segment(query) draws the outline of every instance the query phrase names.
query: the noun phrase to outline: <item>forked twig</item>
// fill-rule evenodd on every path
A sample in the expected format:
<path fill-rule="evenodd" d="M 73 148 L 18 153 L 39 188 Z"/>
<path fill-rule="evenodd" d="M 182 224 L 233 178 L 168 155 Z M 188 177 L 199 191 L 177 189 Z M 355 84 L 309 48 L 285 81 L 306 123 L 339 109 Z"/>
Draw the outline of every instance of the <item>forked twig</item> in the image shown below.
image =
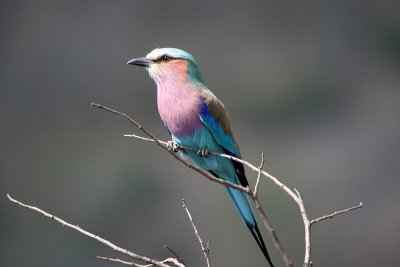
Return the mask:
<path fill-rule="evenodd" d="M 265 161 L 264 157 L 264 153 L 261 153 L 261 162 L 259 168 L 256 182 L 254 188 L 253 193 L 254 197 L 257 197 L 258 189 L 260 181 L 261 176 L 261 172 Z"/>
<path fill-rule="evenodd" d="M 262 169 L 264 164 L 264 154 L 262 154 L 261 165 L 257 167 L 242 159 L 234 157 L 230 155 L 217 153 L 209 150 L 209 154 L 230 159 L 241 163 L 257 173 L 257 179 L 253 190 L 249 187 L 245 187 L 214 177 L 209 173 L 179 158 L 175 153 L 168 148 L 167 142 L 158 139 L 149 131 L 136 121 L 126 114 L 99 104 L 92 103 L 93 106 L 123 117 L 143 132 L 148 137 L 144 137 L 134 134 L 125 136 L 155 143 L 169 153 L 177 160 L 189 168 L 202 175 L 212 181 L 241 191 L 249 195 L 255 205 L 260 216 L 274 243 L 285 263 L 289 267 L 293 266 L 293 264 L 280 242 L 258 199 L 258 189 L 260 182 L 261 176 L 265 176 L 288 194 L 296 203 L 299 207 L 304 226 L 305 236 L 305 254 L 303 267 L 312 267 L 311 256 L 311 248 L 310 231 L 311 225 L 347 212 L 363 207 L 361 201 L 359 205 L 310 220 L 308 218 L 304 204 L 299 192 L 295 189 L 293 191 L 273 176 Z M 61 224 L 96 240 L 127 256 L 145 263 L 144 265 L 115 258 L 111 258 L 99 256 L 97 257 L 100 259 L 138 267 L 149 267 L 153 266 L 166 267 L 178 266 L 179 267 L 185 267 L 185 265 L 180 257 L 174 258 L 170 258 L 160 261 L 139 255 L 125 249 L 121 248 L 110 242 L 77 226 L 71 224 L 59 218 L 36 207 L 28 205 L 14 199 L 9 195 L 7 195 L 10 201 L 18 205 L 40 213 L 44 216 L 52 219 Z M 183 200 L 183 206 L 187 213 L 200 244 L 208 267 L 210 267 L 209 251 L 209 238 L 205 247 L 189 212 Z M 198 151 L 198 149 L 179 145 L 177 149 Z"/>
<path fill-rule="evenodd" d="M 139 255 L 128 250 L 120 247 L 101 237 L 81 228 L 81 227 L 72 224 L 47 212 L 41 209 L 31 205 L 25 204 L 13 198 L 8 194 L 7 195 L 8 199 L 18 205 L 34 211 L 46 217 L 54 220 L 59 223 L 63 226 L 72 229 L 100 242 L 116 251 L 128 256 L 134 259 L 150 264 L 149 266 L 170 267 L 172 266 L 166 264 L 162 261 L 160 261 L 143 256 Z M 175 265 L 181 267 L 186 267 L 178 262 L 177 263 L 179 264 L 174 263 Z M 114 261 L 118 261 L 116 258 Z M 133 265 L 136 266 L 141 266 L 139 265 Z"/>
<path fill-rule="evenodd" d="M 185 203 L 185 201 L 186 200 L 182 199 L 183 208 L 184 208 L 190 221 L 195 234 L 198 240 L 200 245 L 203 252 L 204 257 L 207 265 L 207 267 L 211 267 L 209 255 L 210 250 L 209 245 L 210 239 L 208 239 L 206 247 L 205 248 L 204 243 L 199 233 L 198 232 L 197 228 L 193 221 L 192 217 Z"/>
<path fill-rule="evenodd" d="M 261 163 L 259 167 L 257 167 L 250 163 L 242 159 L 225 154 L 209 151 L 209 154 L 227 158 L 241 163 L 254 171 L 258 174 L 254 191 L 249 187 L 244 187 L 234 184 L 225 181 L 214 177 L 193 165 L 180 159 L 174 152 L 168 149 L 167 142 L 158 139 L 140 124 L 133 120 L 130 116 L 99 104 L 92 103 L 92 106 L 108 111 L 112 113 L 121 115 L 127 119 L 137 127 L 150 138 L 143 137 L 133 134 L 124 136 L 152 142 L 155 142 L 171 154 L 177 160 L 211 180 L 216 182 L 239 190 L 249 195 L 253 201 L 265 226 L 269 233 L 276 247 L 284 261 L 286 266 L 290 267 L 294 266 L 288 255 L 285 251 L 263 209 L 259 202 L 257 195 L 258 188 L 261 174 L 273 182 L 288 194 L 296 203 L 299 207 L 304 226 L 305 236 L 305 253 L 303 266 L 311 267 L 311 251 L 310 228 L 311 224 L 308 218 L 304 204 L 299 192 L 295 189 L 293 191 L 273 176 L 262 169 L 264 162 L 263 154 Z M 197 148 L 178 146 L 178 149 L 197 151 Z M 332 214 L 330 215 L 323 216 L 312 223 L 316 223 L 330 217 Z M 350 208 L 346 212 L 353 210 L 355 208 Z M 335 213 L 332 217 L 336 215 Z"/>
<path fill-rule="evenodd" d="M 174 152 L 169 150 L 166 145 L 167 142 L 162 141 L 157 138 L 149 131 L 136 121 L 128 115 L 119 111 L 104 106 L 100 104 L 92 103 L 90 104 L 95 107 L 112 113 L 123 117 L 129 121 L 130 123 L 134 125 L 151 139 L 147 139 L 143 137 L 139 139 L 155 142 L 159 146 L 166 151 L 171 155 L 179 162 L 183 164 L 187 167 L 204 176 L 210 180 L 220 184 L 232 187 L 245 193 L 249 193 L 251 189 L 242 186 L 231 183 L 222 179 L 217 178 L 213 176 L 207 172 L 187 162 L 178 157 Z"/>
<path fill-rule="evenodd" d="M 353 210 L 356 208 L 351 208 L 345 211 L 324 216 L 310 222 L 308 218 L 304 204 L 299 192 L 294 188 L 294 192 L 275 177 L 263 170 L 262 169 L 264 162 L 264 154 L 260 155 L 262 156 L 260 167 L 257 167 L 242 159 L 234 157 L 230 155 L 217 153 L 213 151 L 209 151 L 209 154 L 230 159 L 241 163 L 257 173 L 257 178 L 254 190 L 252 190 L 248 187 L 243 187 L 228 183 L 224 183 L 221 181 L 216 181 L 221 184 L 235 188 L 249 195 L 252 199 L 265 226 L 270 234 L 275 246 L 281 255 L 287 267 L 294 266 L 278 238 L 274 229 L 268 219 L 258 199 L 257 194 L 259 184 L 261 175 L 266 177 L 273 182 L 288 194 L 296 203 L 299 207 L 303 221 L 304 227 L 305 245 L 304 266 L 311 266 L 311 250 L 310 229 L 310 225 L 334 216 L 338 214 Z M 179 161 L 182 162 L 180 158 L 176 156 L 173 151 L 168 150 L 167 142 L 158 139 L 130 117 L 125 114 L 99 104 L 93 104 L 91 105 L 123 116 L 137 126 L 143 132 L 150 138 L 139 136 L 135 134 L 127 135 L 123 135 L 126 137 L 130 137 L 151 142 L 155 142 L 165 149 Z M 198 171 L 196 167 L 187 162 L 183 162 L 186 166 L 195 170 L 206 177 L 210 180 L 215 181 L 210 175 L 201 171 Z M 190 147 L 178 146 L 179 149 L 197 151 L 198 149 Z"/>

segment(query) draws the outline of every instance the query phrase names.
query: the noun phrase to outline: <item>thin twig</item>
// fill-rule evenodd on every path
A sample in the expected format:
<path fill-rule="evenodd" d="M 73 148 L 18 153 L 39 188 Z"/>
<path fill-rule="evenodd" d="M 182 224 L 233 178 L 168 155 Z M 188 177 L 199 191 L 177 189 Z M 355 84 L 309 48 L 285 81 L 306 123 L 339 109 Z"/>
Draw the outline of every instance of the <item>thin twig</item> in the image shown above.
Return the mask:
<path fill-rule="evenodd" d="M 174 152 L 167 148 L 167 142 L 161 140 L 157 138 L 149 131 L 140 124 L 131 118 L 129 115 L 104 106 L 100 104 L 91 103 L 91 105 L 109 112 L 122 116 L 137 127 L 150 138 L 142 137 L 135 134 L 130 135 L 126 134 L 123 136 L 136 138 L 138 139 L 156 143 L 175 158 L 175 159 L 204 176 L 210 180 L 239 190 L 247 194 L 252 198 L 261 217 L 273 241 L 275 246 L 281 255 L 287 267 L 292 267 L 294 266 L 290 258 L 283 247 L 278 237 L 271 224 L 267 218 L 264 211 L 260 205 L 257 197 L 254 198 L 252 190 L 248 187 L 244 187 L 215 177 L 184 160 L 178 157 Z M 295 194 L 286 186 L 273 176 L 249 163 L 241 159 L 226 154 L 222 154 L 210 151 L 210 154 L 230 159 L 241 163 L 262 174 L 271 180 L 289 194 L 293 199 L 298 204 L 298 200 Z M 194 151 L 198 151 L 198 149 L 184 146 L 179 146 L 180 149 L 185 149 Z"/>
<path fill-rule="evenodd" d="M 183 160 L 167 147 L 167 143 L 158 139 L 150 132 L 128 115 L 126 114 L 99 104 L 92 103 L 93 106 L 121 116 L 137 127 L 146 135 L 150 138 L 140 136 L 133 134 L 124 136 L 133 137 L 141 140 L 154 142 L 170 154 L 177 160 L 189 168 L 197 172 L 212 181 L 241 191 L 249 195 L 255 204 L 260 216 L 271 236 L 277 248 L 285 262 L 286 266 L 293 266 L 293 264 L 277 238 L 276 234 L 258 200 L 257 193 L 261 175 L 265 176 L 281 188 L 296 202 L 300 209 L 304 225 L 305 233 L 305 241 L 306 245 L 304 262 L 303 266 L 312 267 L 311 254 L 310 229 L 312 225 L 322 221 L 353 210 L 364 207 L 362 203 L 356 206 L 342 210 L 311 220 L 309 220 L 305 209 L 303 201 L 298 191 L 294 189 L 295 193 L 275 177 L 271 175 L 262 169 L 264 162 L 264 155 L 262 154 L 261 166 L 257 167 L 246 161 L 227 154 L 221 154 L 209 150 L 210 154 L 230 159 L 241 163 L 254 171 L 258 173 L 255 187 L 253 192 L 249 187 L 244 187 L 215 177 L 203 170 Z M 15 203 L 20 206 L 30 209 L 39 213 L 46 217 L 50 218 L 63 225 L 96 240 L 113 249 L 134 259 L 147 263 L 143 265 L 118 259 L 98 256 L 99 259 L 116 262 L 127 265 L 139 267 L 149 267 L 153 266 L 172 267 L 166 264 L 167 262 L 179 267 L 186 267 L 181 259 L 170 258 L 160 261 L 142 256 L 117 246 L 109 241 L 102 238 L 83 229 L 78 226 L 73 225 L 63 220 L 36 207 L 28 205 L 14 199 L 8 194 L 7 195 L 10 201 Z M 210 266 L 209 255 L 209 245 L 210 239 L 208 239 L 206 249 L 201 239 L 193 222 L 192 218 L 183 201 L 183 205 L 188 215 L 202 248 L 208 267 Z M 179 145 L 178 149 L 191 150 L 197 151 L 198 149 Z"/>
<path fill-rule="evenodd" d="M 97 256 L 97 258 L 103 260 L 113 262 L 119 263 L 125 265 L 133 266 L 138 267 L 144 267 L 144 265 L 137 264 L 132 262 L 125 261 L 117 258 L 112 258 L 100 256 Z"/>
<path fill-rule="evenodd" d="M 341 214 L 349 212 L 353 210 L 358 209 L 363 207 L 363 203 L 361 202 L 360 201 L 359 205 L 351 207 L 350 208 L 338 211 L 336 211 L 328 215 L 322 216 L 318 218 L 314 219 L 310 221 L 310 225 L 312 225 L 316 223 L 320 222 L 324 220 L 329 219 Z"/>
<path fill-rule="evenodd" d="M 183 208 L 184 208 L 191 223 L 195 234 L 200 244 L 201 248 L 203 252 L 204 257 L 206 261 L 207 267 L 209 267 L 211 266 L 210 262 L 209 253 L 210 252 L 209 245 L 209 238 L 207 244 L 207 249 L 204 245 L 204 243 L 199 233 L 198 232 L 197 228 L 194 223 L 191 215 L 185 203 L 184 199 L 182 199 Z"/>
<path fill-rule="evenodd" d="M 310 233 L 310 228 L 311 224 L 309 219 L 308 219 L 304 204 L 299 193 L 295 188 L 295 192 L 294 192 L 275 177 L 263 170 L 262 167 L 257 167 L 246 161 L 230 155 L 217 153 L 209 150 L 209 154 L 210 154 L 229 159 L 241 163 L 257 173 L 258 175 L 254 192 L 248 187 L 243 187 L 214 177 L 208 173 L 181 159 L 172 151 L 168 149 L 166 142 L 159 140 L 142 126 L 127 115 L 118 111 L 105 107 L 101 105 L 92 103 L 93 106 L 118 114 L 126 118 L 150 138 L 142 137 L 134 134 L 132 135 L 123 135 L 127 137 L 131 137 L 147 141 L 155 142 L 165 150 L 169 152 L 175 159 L 204 176 L 210 180 L 239 190 L 249 195 L 252 199 L 268 231 L 271 236 L 275 246 L 280 253 L 287 267 L 290 267 L 294 265 L 283 248 L 272 226 L 266 216 L 264 211 L 261 206 L 257 197 L 257 193 L 260 176 L 263 175 L 273 182 L 288 194 L 296 203 L 299 207 L 303 221 L 305 232 L 305 241 L 306 245 L 304 262 L 304 266 L 310 267 L 312 265 L 310 257 L 311 252 Z M 179 146 L 178 149 L 191 150 L 197 151 L 199 149 L 183 146 Z M 315 223 L 330 217 L 333 214 L 316 219 Z M 347 212 L 355 208 L 350 208 Z M 332 217 L 336 215 L 335 213 Z"/>
<path fill-rule="evenodd" d="M 261 171 L 263 167 L 265 161 L 264 158 L 264 153 L 261 153 L 261 161 L 260 165 L 258 169 L 258 173 L 255 185 L 253 192 L 254 197 L 257 197 L 258 189 L 261 176 Z"/>
<path fill-rule="evenodd" d="M 115 262 L 120 263 L 125 265 L 129 265 L 137 267 L 152 267 L 155 265 L 153 264 L 138 264 L 133 262 L 125 261 L 120 259 L 97 256 L 97 258 L 102 260 Z M 171 263 L 175 265 L 173 266 L 180 267 L 187 267 L 183 264 L 181 263 L 176 259 L 172 258 L 168 258 L 160 262 L 165 263 Z M 169 266 L 168 264 L 167 266 Z"/>
<path fill-rule="evenodd" d="M 225 158 L 241 163 L 254 171 L 258 173 L 260 171 L 262 175 L 266 177 L 272 181 L 290 195 L 295 202 L 298 200 L 296 194 L 290 189 L 282 183 L 275 177 L 265 171 L 260 169 L 252 164 L 242 159 L 226 154 L 218 153 L 213 151 L 209 151 L 209 154 Z M 138 139 L 151 142 L 155 142 L 159 144 L 163 147 L 170 153 L 175 153 L 166 148 L 167 142 L 157 139 L 153 139 L 147 138 L 133 134 L 124 134 L 125 137 L 129 137 Z M 241 187 L 231 186 L 236 184 L 222 183 L 225 185 L 227 185 L 244 192 L 245 193 L 249 194 L 249 190 L 244 190 L 245 187 L 239 188 Z M 198 151 L 198 149 L 190 147 L 184 146 L 180 146 L 177 148 L 185 150 Z M 191 165 L 184 161 L 186 166 Z M 91 104 L 97 107 L 98 104 Z M 211 180 L 215 180 L 208 177 Z M 216 181 L 220 184 L 221 182 Z M 221 178 L 217 180 L 222 180 Z"/>
<path fill-rule="evenodd" d="M 164 245 L 164 248 L 168 250 L 172 255 L 174 255 L 177 260 L 184 265 L 186 265 L 183 260 L 183 258 L 178 255 L 174 250 L 167 245 Z"/>
<path fill-rule="evenodd" d="M 272 239 L 274 244 L 284 261 L 287 267 L 294 267 L 293 263 L 283 247 L 271 223 L 268 219 L 262 207 L 259 202 L 257 195 L 247 186 L 248 191 L 243 191 L 251 197 L 260 216 L 268 232 Z M 249 167 L 255 171 L 259 174 L 265 176 L 274 182 L 291 196 L 298 205 L 303 205 L 301 201 L 289 188 L 282 183 L 276 178 L 266 172 L 261 170 L 262 166 L 258 167 L 258 168 L 244 160 L 225 154 L 217 153 L 213 151 L 209 151 L 209 154 L 227 158 L 241 163 Z M 167 142 L 160 140 L 155 140 L 139 136 L 135 134 L 130 134 L 132 135 L 125 134 L 124 137 L 130 137 L 152 142 L 157 142 L 162 145 L 167 146 Z M 195 151 L 199 150 L 194 148 L 179 145 L 177 149 L 183 149 Z M 262 153 L 262 162 L 260 165 L 264 163 L 264 156 Z M 184 165 L 190 165 L 188 162 Z M 171 153 L 170 149 L 167 151 Z M 258 186 L 256 182 L 257 188 Z"/>
<path fill-rule="evenodd" d="M 54 220 L 64 226 L 79 232 L 107 246 L 112 248 L 112 249 L 128 256 L 132 258 L 155 266 L 164 267 L 171 267 L 158 260 L 148 258 L 134 253 L 126 249 L 124 249 L 99 236 L 89 232 L 83 229 L 76 225 L 69 223 L 64 220 L 57 217 L 34 206 L 28 205 L 21 202 L 13 198 L 8 194 L 7 195 L 8 199 L 13 202 L 20 206 L 24 207 L 37 212 L 44 216 Z"/>
<path fill-rule="evenodd" d="M 214 177 L 208 173 L 181 159 L 172 151 L 168 149 L 166 145 L 168 143 L 158 139 L 146 129 L 126 114 L 104 106 L 99 104 L 92 103 L 92 106 L 99 108 L 124 117 L 125 118 L 137 127 L 146 135 L 151 139 L 149 140 L 142 136 L 138 139 L 155 142 L 174 157 L 174 158 L 188 167 L 207 177 L 208 179 L 216 182 L 239 190 L 246 193 L 252 198 L 261 217 L 273 241 L 275 246 L 281 255 L 287 267 L 292 267 L 293 263 L 281 244 L 279 239 L 260 204 L 257 197 L 254 197 L 252 190 L 248 187 L 243 187 Z M 210 154 L 230 159 L 241 163 L 253 170 L 262 174 L 271 180 L 289 194 L 299 206 L 297 195 L 286 186 L 273 176 L 249 163 L 248 162 L 230 155 L 222 154 L 210 151 Z M 180 146 L 179 149 L 198 150 L 190 147 Z M 123 135 L 126 136 L 137 138 L 137 135 Z"/>
<path fill-rule="evenodd" d="M 148 264 L 144 265 L 126 261 L 116 258 L 112 258 L 100 256 L 97 256 L 98 259 L 101 259 L 107 261 L 120 263 L 124 265 L 128 265 L 138 267 L 151 267 L 155 265 L 151 264 Z M 186 267 L 185 265 L 180 263 L 177 259 L 173 258 L 168 258 L 160 262 L 165 263 L 171 263 L 178 267 Z"/>
<path fill-rule="evenodd" d="M 128 115 L 126 114 L 102 105 L 101 104 L 91 103 L 91 105 L 95 107 L 112 113 L 123 117 L 142 131 L 146 135 L 151 138 L 154 142 L 166 151 L 171 155 L 177 160 L 189 168 L 195 171 L 204 176 L 210 180 L 220 184 L 232 187 L 241 191 L 248 194 L 251 190 L 249 188 L 234 184 L 229 182 L 222 179 L 217 178 L 213 176 L 209 173 L 185 161 L 180 158 L 172 151 L 171 151 L 164 145 L 165 143 L 157 138 L 149 131 L 140 124 L 133 119 Z M 149 141 L 151 140 L 146 140 Z"/>
<path fill-rule="evenodd" d="M 287 267 L 294 267 L 293 263 L 283 247 L 271 223 L 266 216 L 265 212 L 260 204 L 257 196 L 251 189 L 247 187 L 248 191 L 243 191 L 251 197 L 260 216 L 268 232 L 272 239 L 274 244 L 281 256 L 285 263 Z M 256 167 L 248 162 L 230 155 L 218 153 L 209 150 L 209 154 L 227 158 L 241 163 L 247 166 L 258 173 L 261 177 L 261 174 L 271 180 L 290 195 L 297 204 L 304 207 L 301 200 L 286 186 L 273 176 L 269 174 L 261 169 L 264 163 L 264 156 L 262 153 L 262 161 L 260 167 Z M 157 141 L 143 137 L 133 134 L 131 135 L 125 134 L 124 137 L 130 137 L 152 142 L 156 142 Z M 195 148 L 183 146 L 179 146 L 178 149 L 184 149 L 188 150 L 197 151 Z M 157 140 L 160 144 L 167 145 L 167 142 L 161 140 Z M 259 183 L 260 179 L 257 179 Z M 256 183 L 257 188 L 258 186 L 256 181 Z"/>
<path fill-rule="evenodd" d="M 303 201 L 300 194 L 296 188 L 294 188 L 295 191 L 298 197 L 299 202 L 298 203 L 303 221 L 304 226 L 305 240 L 305 251 L 304 262 L 303 266 L 309 266 L 311 263 L 311 245 L 310 228 L 310 224 L 304 205 Z"/>
<path fill-rule="evenodd" d="M 258 211 L 262 221 L 272 239 L 274 244 L 276 248 L 280 254 L 286 265 L 286 266 L 290 267 L 294 267 L 293 263 L 287 253 L 283 246 L 282 246 L 280 241 L 272 225 L 266 215 L 259 201 L 258 197 L 252 197 L 253 203 L 254 201 L 255 206 Z"/>

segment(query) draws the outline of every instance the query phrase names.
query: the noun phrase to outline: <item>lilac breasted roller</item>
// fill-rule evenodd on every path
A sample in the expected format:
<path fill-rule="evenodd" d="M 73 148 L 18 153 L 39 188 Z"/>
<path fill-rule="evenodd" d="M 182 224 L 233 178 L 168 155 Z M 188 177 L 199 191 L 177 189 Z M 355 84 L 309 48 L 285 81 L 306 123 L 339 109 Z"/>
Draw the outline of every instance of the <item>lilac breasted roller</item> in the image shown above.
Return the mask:
<path fill-rule="evenodd" d="M 188 150 L 179 150 L 179 156 L 184 159 L 191 159 L 196 166 L 209 172 L 214 176 L 246 187 L 248 184 L 243 165 L 235 161 L 203 152 L 210 151 L 227 154 L 240 158 L 240 151 L 233 134 L 230 118 L 222 102 L 205 85 L 198 66 L 193 56 L 182 50 L 174 48 L 157 48 L 144 57 L 136 58 L 127 62 L 130 64 L 145 67 L 157 86 L 157 103 L 160 116 L 171 136 L 173 141 L 180 145 L 198 149 L 200 153 Z M 259 246 L 268 262 L 273 267 L 271 260 L 246 195 L 242 192 L 230 187 L 226 187 L 238 212 Z"/>

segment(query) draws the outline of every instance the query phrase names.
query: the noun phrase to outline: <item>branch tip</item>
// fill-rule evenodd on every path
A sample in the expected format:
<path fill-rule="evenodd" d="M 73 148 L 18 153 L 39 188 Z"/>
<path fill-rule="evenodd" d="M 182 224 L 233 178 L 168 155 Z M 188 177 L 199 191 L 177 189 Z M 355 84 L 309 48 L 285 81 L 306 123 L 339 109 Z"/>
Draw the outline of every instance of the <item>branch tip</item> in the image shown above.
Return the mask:
<path fill-rule="evenodd" d="M 241 159 L 230 155 L 222 154 L 210 151 L 211 154 L 238 162 L 249 168 L 258 174 L 256 183 L 253 192 L 249 186 L 245 187 L 228 182 L 222 179 L 215 178 L 215 177 L 191 164 L 181 159 L 172 151 L 168 148 L 165 141 L 160 140 L 145 128 L 134 120 L 128 115 L 118 111 L 92 102 L 92 106 L 97 107 L 123 117 L 128 120 L 145 134 L 147 137 L 138 136 L 134 134 L 130 135 L 124 135 L 124 137 L 132 137 L 143 140 L 154 142 L 172 155 L 177 160 L 184 164 L 184 165 L 206 177 L 210 180 L 241 191 L 249 195 L 252 199 L 267 229 L 271 228 L 273 230 L 259 202 L 257 195 L 257 191 L 259 184 L 261 174 L 272 181 L 289 195 L 297 204 L 299 206 L 305 229 L 305 233 L 306 249 L 304 261 L 306 265 L 304 266 L 310 266 L 311 261 L 310 256 L 311 249 L 310 236 L 310 226 L 314 223 L 336 215 L 342 213 L 364 206 L 360 201 L 360 205 L 349 209 L 325 216 L 309 221 L 303 201 L 299 192 L 296 188 L 291 189 L 277 179 L 277 178 L 262 170 L 264 162 L 264 153 L 261 153 L 261 162 L 259 167 L 255 166 L 247 161 Z M 268 230 L 277 248 L 285 262 L 286 266 L 293 266 L 291 261 L 281 245 L 274 231 Z M 186 206 L 183 198 L 182 200 L 182 204 L 191 222 L 196 234 L 198 234 L 189 211 Z M 181 146 L 179 149 L 193 150 L 196 151 L 199 149 Z M 199 235 L 198 238 L 204 252 L 205 251 L 203 243 Z M 209 267 L 209 258 L 207 264 Z"/>
<path fill-rule="evenodd" d="M 338 215 L 352 211 L 356 209 L 358 209 L 363 207 L 363 203 L 361 201 L 358 205 L 345 209 L 333 212 L 333 213 L 323 216 L 317 218 L 310 221 L 310 225 L 312 225 L 327 219 L 331 219 Z"/>
<path fill-rule="evenodd" d="M 46 217 L 54 220 L 63 226 L 74 230 L 99 242 L 113 249 L 114 250 L 126 255 L 132 258 L 146 263 L 151 264 L 151 266 L 166 267 L 170 267 L 162 261 L 160 261 L 143 256 L 137 254 L 126 249 L 121 248 L 107 240 L 82 228 L 77 225 L 74 225 L 66 221 L 47 212 L 37 207 L 31 205 L 25 204 L 19 201 L 12 198 L 7 194 L 10 200 L 20 206 L 34 211 Z"/>

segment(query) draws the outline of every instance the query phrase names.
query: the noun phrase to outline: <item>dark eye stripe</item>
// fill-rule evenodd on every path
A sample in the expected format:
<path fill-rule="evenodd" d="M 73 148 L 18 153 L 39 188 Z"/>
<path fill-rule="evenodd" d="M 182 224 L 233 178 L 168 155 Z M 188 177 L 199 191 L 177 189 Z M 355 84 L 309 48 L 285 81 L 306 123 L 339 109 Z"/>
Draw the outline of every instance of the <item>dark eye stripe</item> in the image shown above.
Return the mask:
<path fill-rule="evenodd" d="M 172 60 L 176 58 L 174 58 L 168 55 L 163 55 L 161 56 L 157 59 L 156 58 L 155 62 L 167 62 Z"/>

